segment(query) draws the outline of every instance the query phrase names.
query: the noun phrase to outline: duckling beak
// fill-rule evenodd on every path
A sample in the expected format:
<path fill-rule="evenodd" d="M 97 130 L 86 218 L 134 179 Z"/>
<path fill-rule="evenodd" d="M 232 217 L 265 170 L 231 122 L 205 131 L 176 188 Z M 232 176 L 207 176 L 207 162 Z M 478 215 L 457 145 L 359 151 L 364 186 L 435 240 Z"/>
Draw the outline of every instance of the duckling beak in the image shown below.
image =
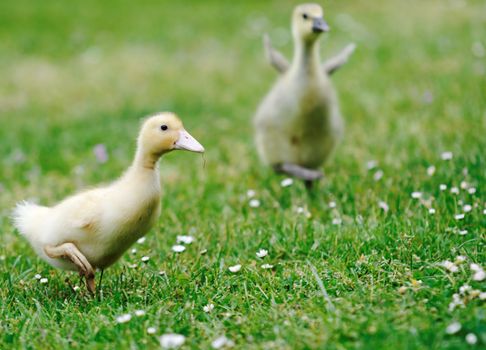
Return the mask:
<path fill-rule="evenodd" d="M 323 18 L 319 17 L 313 19 L 312 27 L 312 31 L 315 33 L 317 33 L 328 32 L 330 29 L 329 25 L 327 23 Z"/>
<path fill-rule="evenodd" d="M 175 142 L 174 147 L 174 149 L 191 151 L 194 152 L 203 153 L 205 150 L 203 146 L 193 137 L 185 130 L 184 129 L 180 131 L 179 132 L 179 139 Z"/>

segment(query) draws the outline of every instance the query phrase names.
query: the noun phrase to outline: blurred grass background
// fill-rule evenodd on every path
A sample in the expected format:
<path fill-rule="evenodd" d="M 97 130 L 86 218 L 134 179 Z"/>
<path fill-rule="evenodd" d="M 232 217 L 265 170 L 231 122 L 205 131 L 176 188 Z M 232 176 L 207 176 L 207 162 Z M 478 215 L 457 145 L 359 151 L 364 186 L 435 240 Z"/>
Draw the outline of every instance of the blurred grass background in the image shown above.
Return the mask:
<path fill-rule="evenodd" d="M 484 202 L 486 106 L 486 3 L 482 1 L 327 1 L 322 4 L 332 31 L 321 40 L 322 57 L 328 57 L 352 41 L 359 47 L 348 64 L 333 76 L 346 124 L 346 135 L 315 194 L 309 197 L 300 182 L 284 190 L 279 184 L 281 178 L 260 165 L 253 147 L 251 119 L 257 105 L 277 76 L 265 61 L 260 36 L 268 32 L 275 46 L 290 58 L 292 46 L 289 24 L 294 1 L 103 1 L 4 1 L 0 2 L 0 178 L 0 221 L 2 244 L 0 248 L 1 348 L 156 348 L 157 338 L 146 333 L 147 326 L 157 326 L 157 335 L 169 331 L 185 334 L 189 348 L 208 348 L 212 339 L 223 332 L 242 348 L 469 348 L 463 337 L 470 331 L 479 336 L 478 346 L 485 343 L 484 307 L 478 299 L 451 313 L 448 309 L 451 297 L 464 282 L 483 289 L 485 284 L 472 281 L 466 264 L 457 275 L 449 276 L 436 264 L 460 254 L 484 266 Z M 193 154 L 173 153 L 162 159 L 163 209 L 158 226 L 148 235 L 147 242 L 106 272 L 102 299 L 93 301 L 83 293 L 73 294 L 64 281 L 66 273 L 49 269 L 14 231 L 8 216 L 16 201 L 30 197 L 49 205 L 82 188 L 115 179 L 130 163 L 141 117 L 159 110 L 173 110 L 181 116 L 187 129 L 208 149 L 203 160 Z M 315 265 L 339 312 L 328 313 L 306 260 Z M 198 241 L 178 257 L 169 252 L 177 234 L 193 233 Z M 254 253 L 261 247 L 269 249 L 274 271 L 262 271 Z M 148 314 L 125 325 L 114 323 L 116 315 L 143 308 Z M 439 183 L 460 187 L 463 180 L 478 190 L 473 195 L 463 188 L 459 195 L 439 191 Z M 92 152 L 96 144 L 107 146 L 109 162 L 100 165 Z M 248 208 L 246 190 L 255 189 L 263 205 L 257 209 Z M 453 219 L 465 202 L 475 207 L 462 223 Z M 376 182 L 365 164 L 375 159 L 384 177 Z M 450 337 L 444 330 L 454 319 L 463 322 L 461 333 Z M 228 274 L 227 265 L 243 263 L 242 274 Z M 49 284 L 41 285 L 33 277 L 36 272 L 49 276 Z M 439 158 L 443 151 L 453 151 L 454 159 L 446 163 Z M 426 193 L 422 203 L 409 197 L 413 190 Z M 210 315 L 201 310 L 210 301 L 217 306 Z M 312 214 L 310 218 L 297 214 L 294 208 L 303 207 Z M 432 178 L 425 173 L 430 164 L 438 169 Z M 391 209 L 386 214 L 377 204 L 384 200 Z M 147 266 L 139 262 L 143 254 L 152 257 Z M 396 291 L 401 285 L 410 287 L 405 296 Z M 458 229 L 468 229 L 466 237 L 454 234 Z M 438 211 L 436 216 L 428 215 L 430 205 Z M 332 218 L 340 218 L 343 225 L 332 225 Z M 337 202 L 337 208 L 329 208 L 329 201 Z"/>

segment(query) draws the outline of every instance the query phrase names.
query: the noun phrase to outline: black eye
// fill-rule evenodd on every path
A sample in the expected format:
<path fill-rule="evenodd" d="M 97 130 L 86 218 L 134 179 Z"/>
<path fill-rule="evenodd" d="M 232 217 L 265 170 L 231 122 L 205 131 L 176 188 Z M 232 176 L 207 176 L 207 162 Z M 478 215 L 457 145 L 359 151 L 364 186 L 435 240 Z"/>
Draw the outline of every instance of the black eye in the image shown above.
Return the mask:
<path fill-rule="evenodd" d="M 305 12 L 302 16 L 304 20 L 307 20 L 308 18 L 308 16 Z"/>
<path fill-rule="evenodd" d="M 168 128 L 168 126 L 166 125 L 162 125 L 161 128 L 161 130 L 166 131 Z"/>

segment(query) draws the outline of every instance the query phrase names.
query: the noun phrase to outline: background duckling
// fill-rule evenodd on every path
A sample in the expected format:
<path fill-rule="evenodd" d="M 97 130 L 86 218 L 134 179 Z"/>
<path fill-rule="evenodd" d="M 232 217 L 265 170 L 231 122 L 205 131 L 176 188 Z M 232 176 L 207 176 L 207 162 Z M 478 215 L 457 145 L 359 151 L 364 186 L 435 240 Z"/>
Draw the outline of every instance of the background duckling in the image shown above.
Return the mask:
<path fill-rule="evenodd" d="M 156 221 L 160 213 L 160 202 L 161 190 L 157 162 L 162 155 L 173 150 L 186 150 L 196 152 L 204 152 L 204 147 L 184 129 L 182 123 L 174 113 L 163 112 L 146 119 L 141 128 L 137 142 L 137 148 L 133 163 L 120 179 L 105 187 L 101 187 L 82 192 L 66 199 L 51 208 L 27 202 L 19 203 L 14 211 L 13 217 L 15 226 L 28 240 L 38 255 L 54 267 L 69 270 L 76 270 L 86 277 L 87 288 L 91 292 L 95 291 L 94 273 L 96 268 L 104 269 L 112 264 L 139 238 L 147 233 Z"/>
<path fill-rule="evenodd" d="M 254 118 L 256 146 L 261 159 L 278 171 L 303 179 L 309 185 L 315 180 L 323 176 L 318 169 L 327 160 L 342 136 L 343 130 L 343 122 L 340 114 L 337 97 L 330 80 L 329 76 L 345 63 L 356 47 L 351 43 L 337 55 L 321 64 L 319 56 L 319 35 L 329 30 L 328 24 L 324 21 L 322 8 L 316 4 L 302 4 L 294 9 L 292 19 L 292 30 L 294 41 L 294 56 L 291 66 L 282 54 L 272 48 L 268 37 L 264 35 L 264 45 L 267 58 L 271 64 L 281 75 L 277 82 L 261 103 Z"/>

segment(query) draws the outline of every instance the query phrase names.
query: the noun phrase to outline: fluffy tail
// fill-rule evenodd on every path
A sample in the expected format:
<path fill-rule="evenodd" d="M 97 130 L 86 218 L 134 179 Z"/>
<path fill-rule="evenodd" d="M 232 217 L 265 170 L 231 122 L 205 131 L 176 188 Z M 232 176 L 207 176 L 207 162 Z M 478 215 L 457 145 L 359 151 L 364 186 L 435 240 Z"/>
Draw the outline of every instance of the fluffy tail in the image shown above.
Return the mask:
<path fill-rule="evenodd" d="M 14 225 L 22 235 L 26 237 L 30 241 L 34 240 L 39 230 L 41 225 L 44 217 L 49 208 L 25 201 L 21 201 L 23 202 L 18 203 L 13 211 L 12 218 Z"/>

